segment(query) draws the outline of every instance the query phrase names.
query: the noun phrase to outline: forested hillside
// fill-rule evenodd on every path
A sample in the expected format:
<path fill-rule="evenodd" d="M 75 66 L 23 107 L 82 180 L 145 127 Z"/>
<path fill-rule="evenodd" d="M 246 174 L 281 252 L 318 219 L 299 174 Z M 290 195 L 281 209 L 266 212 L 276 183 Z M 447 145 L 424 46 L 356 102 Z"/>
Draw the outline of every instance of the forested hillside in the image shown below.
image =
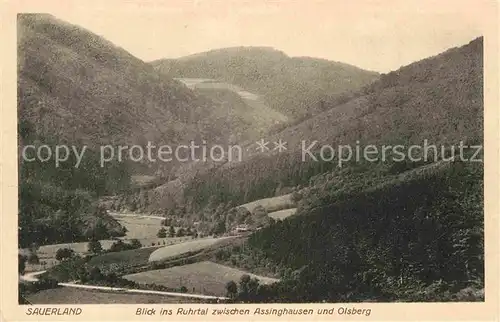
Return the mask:
<path fill-rule="evenodd" d="M 407 149 L 414 144 L 423 146 L 425 139 L 431 145 L 436 145 L 441 155 L 441 144 L 447 149 L 453 145 L 458 146 L 461 140 L 466 145 L 482 144 L 483 126 L 483 73 L 482 38 L 478 38 L 465 46 L 451 49 L 437 56 L 417 62 L 385 75 L 364 90 L 364 94 L 302 123 L 287 129 L 267 139 L 271 144 L 281 139 L 287 142 L 287 151 L 279 153 L 275 151 L 260 153 L 254 152 L 254 157 L 248 157 L 242 162 L 229 163 L 225 166 L 199 176 L 190 182 L 185 189 L 186 199 L 192 199 L 194 207 L 203 207 L 213 195 L 224 203 L 230 201 L 234 204 L 241 204 L 273 195 L 278 186 L 308 185 L 311 177 L 323 173 L 345 171 L 339 167 L 337 155 L 333 161 L 315 161 L 308 156 L 304 162 L 301 151 L 302 141 L 308 146 L 315 140 L 319 141 L 311 151 L 317 154 L 324 143 L 337 149 L 339 145 L 350 145 L 354 154 L 356 145 L 362 148 L 370 144 L 376 145 L 379 152 L 371 156 L 381 158 L 382 145 L 390 146 L 403 145 Z M 360 171 L 371 176 L 377 174 L 376 168 L 369 164 L 359 165 Z M 415 167 L 415 164 L 400 162 L 395 168 Z M 343 168 L 349 168 L 348 162 L 344 162 Z M 435 157 L 431 154 L 428 161 Z M 387 159 L 392 159 L 388 153 Z"/>
<path fill-rule="evenodd" d="M 480 300 L 484 298 L 484 254 L 483 171 L 481 163 L 447 162 L 433 168 L 407 176 L 402 180 L 398 176 L 388 177 L 379 186 L 353 182 L 347 187 L 334 189 L 328 184 L 314 191 L 314 199 L 304 196 L 311 201 L 302 206 L 297 215 L 275 223 L 253 234 L 245 247 L 241 247 L 226 255 L 239 260 L 238 266 L 250 268 L 271 268 L 285 279 L 272 287 L 262 286 L 253 294 L 252 301 L 303 302 L 331 301 L 336 302 L 379 301 L 423 301 Z"/>
<path fill-rule="evenodd" d="M 22 246 L 33 240 L 49 242 L 42 237 L 52 235 L 50 242 L 70 241 L 86 238 L 93 233 L 84 231 L 96 225 L 108 227 L 110 231 L 97 233 L 102 237 L 120 234 L 122 230 L 116 222 L 104 214 L 100 217 L 101 223 L 95 224 L 90 214 L 101 212 L 90 205 L 100 195 L 120 193 L 129 189 L 131 174 L 166 173 L 172 164 L 152 164 L 127 162 L 127 156 L 123 162 L 109 162 L 104 168 L 99 165 L 99 146 L 107 144 L 139 145 L 144 146 L 149 139 L 154 144 L 176 144 L 183 140 L 202 138 L 217 140 L 221 135 L 221 130 L 202 120 L 210 113 L 213 102 L 200 97 L 178 82 L 154 71 L 152 67 L 106 40 L 79 27 L 67 23 L 45 14 L 23 14 L 18 16 L 18 96 L 20 211 L 20 239 Z M 56 145 L 67 145 L 81 151 L 87 146 L 82 162 L 77 169 L 74 154 L 58 166 L 51 162 L 26 161 L 21 158 L 22 147 L 30 144 L 38 146 L 45 144 L 54 149 Z M 47 229 L 60 229 L 62 233 L 46 234 Z M 64 218 L 72 218 L 73 222 L 63 222 Z"/>

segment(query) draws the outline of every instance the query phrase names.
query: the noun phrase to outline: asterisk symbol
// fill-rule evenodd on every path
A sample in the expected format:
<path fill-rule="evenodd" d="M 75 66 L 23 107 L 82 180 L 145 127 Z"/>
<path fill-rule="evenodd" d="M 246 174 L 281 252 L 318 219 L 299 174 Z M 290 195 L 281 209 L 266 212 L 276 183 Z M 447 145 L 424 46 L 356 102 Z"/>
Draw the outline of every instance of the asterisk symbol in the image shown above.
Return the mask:
<path fill-rule="evenodd" d="M 278 142 L 274 142 L 275 147 L 274 150 L 278 150 L 278 152 L 282 152 L 287 150 L 286 143 L 287 145 L 287 142 L 283 142 L 280 138 Z"/>
<path fill-rule="evenodd" d="M 266 146 L 270 143 L 263 140 L 265 139 L 261 139 L 260 141 L 256 142 L 257 146 L 257 149 L 261 151 L 260 152 L 268 151 L 270 149 Z"/>

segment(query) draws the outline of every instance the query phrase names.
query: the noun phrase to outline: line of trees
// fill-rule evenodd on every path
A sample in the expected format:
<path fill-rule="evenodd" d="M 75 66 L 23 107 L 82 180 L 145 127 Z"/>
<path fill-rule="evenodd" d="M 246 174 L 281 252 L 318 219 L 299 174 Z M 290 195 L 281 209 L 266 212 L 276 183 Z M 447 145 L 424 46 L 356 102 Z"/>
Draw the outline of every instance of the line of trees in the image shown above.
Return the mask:
<path fill-rule="evenodd" d="M 181 227 L 176 230 L 173 226 L 169 226 L 168 232 L 165 228 L 166 227 L 161 227 L 158 232 L 157 235 L 158 238 L 162 238 L 171 237 L 169 238 L 177 237 L 181 237 L 190 236 L 197 237 L 198 233 L 194 229 L 186 228 Z"/>

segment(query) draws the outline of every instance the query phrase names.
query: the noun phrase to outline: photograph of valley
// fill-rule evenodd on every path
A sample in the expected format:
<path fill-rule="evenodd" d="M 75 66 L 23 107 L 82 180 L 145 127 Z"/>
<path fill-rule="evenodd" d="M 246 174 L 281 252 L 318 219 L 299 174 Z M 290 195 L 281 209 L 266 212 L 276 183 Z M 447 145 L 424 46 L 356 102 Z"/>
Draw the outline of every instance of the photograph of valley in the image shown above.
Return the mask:
<path fill-rule="evenodd" d="M 19 305 L 55 304 L 294 303 L 429 302 L 485 302 L 483 115 L 483 43 L 486 38 L 474 22 L 456 18 L 456 12 L 424 10 L 384 16 L 385 7 L 372 14 L 361 10 L 344 13 L 318 9 L 313 20 L 305 8 L 302 16 L 295 10 L 223 11 L 196 24 L 181 21 L 188 13 L 146 11 L 123 14 L 22 13 L 17 15 L 18 285 Z"/>

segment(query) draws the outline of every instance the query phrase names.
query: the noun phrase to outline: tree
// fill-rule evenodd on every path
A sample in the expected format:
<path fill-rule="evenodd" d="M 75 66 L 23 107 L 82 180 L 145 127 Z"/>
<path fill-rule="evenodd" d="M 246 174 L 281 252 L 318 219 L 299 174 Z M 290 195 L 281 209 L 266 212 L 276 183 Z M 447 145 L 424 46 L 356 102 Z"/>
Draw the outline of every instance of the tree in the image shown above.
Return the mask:
<path fill-rule="evenodd" d="M 226 225 L 224 220 L 219 220 L 215 225 L 212 231 L 212 234 L 217 235 L 224 234 L 226 231 Z"/>
<path fill-rule="evenodd" d="M 245 220 L 245 224 L 250 225 L 248 226 L 253 226 L 255 224 L 255 220 L 254 217 L 250 216 L 248 216 Z"/>
<path fill-rule="evenodd" d="M 124 242 L 121 240 L 119 240 L 112 244 L 109 250 L 111 252 L 119 252 L 125 250 L 126 246 Z"/>
<path fill-rule="evenodd" d="M 103 250 L 102 245 L 99 240 L 93 240 L 88 243 L 88 251 L 94 254 L 98 254 L 102 252 Z"/>
<path fill-rule="evenodd" d="M 169 237 L 175 237 L 175 229 L 172 225 L 171 227 L 170 225 L 168 233 Z"/>
<path fill-rule="evenodd" d="M 157 236 L 159 238 L 165 238 L 167 235 L 166 231 L 164 227 L 163 227 L 158 231 Z"/>
<path fill-rule="evenodd" d="M 184 237 L 185 235 L 184 229 L 182 227 L 178 229 L 176 235 L 178 237 Z"/>
<path fill-rule="evenodd" d="M 89 275 L 90 275 L 88 271 L 86 270 L 85 266 L 82 265 L 77 268 L 76 273 L 77 278 L 83 283 L 86 283 L 89 279 Z"/>
<path fill-rule="evenodd" d="M 60 261 L 71 258 L 74 254 L 74 252 L 72 249 L 66 248 L 60 248 L 56 253 L 56 258 L 59 262 Z"/>
<path fill-rule="evenodd" d="M 247 274 L 245 274 L 241 276 L 240 280 L 240 284 L 238 298 L 245 302 L 248 301 L 249 297 L 249 284 L 251 280 L 251 277 Z"/>
<path fill-rule="evenodd" d="M 18 272 L 22 275 L 24 275 L 25 271 L 26 264 L 27 258 L 26 256 L 19 254 L 18 257 Z"/>
<path fill-rule="evenodd" d="M 240 207 L 236 209 L 236 216 L 235 214 L 237 224 L 243 224 L 247 218 L 247 217 L 251 216 L 251 214 L 249 210 L 247 208 L 243 207 Z"/>
<path fill-rule="evenodd" d="M 267 211 L 263 206 L 260 205 L 255 208 L 253 212 L 253 216 L 249 217 L 248 216 L 246 221 L 249 225 L 253 223 L 257 226 L 263 226 L 270 223 L 270 218 Z M 248 222 L 250 218 L 254 221 L 252 222 L 253 221 Z"/>
<path fill-rule="evenodd" d="M 104 277 L 101 271 L 98 267 L 93 267 L 90 269 L 89 276 L 90 280 L 95 281 L 103 280 L 101 279 Z"/>
<path fill-rule="evenodd" d="M 237 297 L 238 293 L 238 288 L 237 284 L 233 281 L 230 281 L 226 283 L 226 291 L 227 297 L 231 298 L 229 299 L 234 299 Z"/>
<path fill-rule="evenodd" d="M 163 226 L 167 226 L 171 225 L 172 221 L 172 219 L 168 217 L 162 220 L 162 224 Z"/>
<path fill-rule="evenodd" d="M 27 262 L 30 264 L 38 264 L 40 263 L 39 258 L 35 253 L 31 253 L 28 257 Z"/>
<path fill-rule="evenodd" d="M 117 281 L 118 283 L 119 278 L 115 272 L 112 272 L 103 277 L 107 280 L 105 281 L 111 285 L 116 285 Z"/>
<path fill-rule="evenodd" d="M 141 242 L 137 239 L 132 239 L 130 244 L 133 249 L 137 249 L 142 247 L 142 246 Z"/>
<path fill-rule="evenodd" d="M 303 196 L 300 192 L 296 191 L 292 193 L 291 200 L 295 203 L 297 204 L 303 197 Z"/>
<path fill-rule="evenodd" d="M 254 302 L 257 298 L 258 291 L 259 287 L 260 284 L 258 279 L 257 278 L 253 278 L 248 281 L 248 297 L 249 301 Z"/>
<path fill-rule="evenodd" d="M 29 249 L 32 253 L 36 253 L 39 250 L 40 246 L 38 242 L 34 242 L 30 245 Z"/>

